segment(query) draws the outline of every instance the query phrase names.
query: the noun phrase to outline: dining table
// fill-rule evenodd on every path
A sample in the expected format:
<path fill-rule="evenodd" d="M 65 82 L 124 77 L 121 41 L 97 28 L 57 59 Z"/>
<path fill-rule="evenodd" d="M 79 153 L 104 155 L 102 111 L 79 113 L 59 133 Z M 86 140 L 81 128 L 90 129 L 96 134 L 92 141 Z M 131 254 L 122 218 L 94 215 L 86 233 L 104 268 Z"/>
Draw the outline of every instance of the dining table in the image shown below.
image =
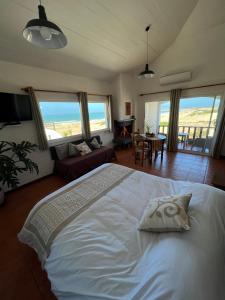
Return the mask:
<path fill-rule="evenodd" d="M 150 153 L 150 157 L 149 158 L 151 163 L 152 161 L 152 156 L 153 154 L 152 147 L 153 149 L 152 145 L 154 141 L 161 141 L 161 161 L 163 160 L 164 148 L 165 142 L 167 137 L 165 135 L 159 134 L 155 134 L 154 136 L 152 135 L 144 134 L 140 134 L 140 136 L 143 136 L 141 137 L 145 139 L 143 140 L 149 144 Z"/>

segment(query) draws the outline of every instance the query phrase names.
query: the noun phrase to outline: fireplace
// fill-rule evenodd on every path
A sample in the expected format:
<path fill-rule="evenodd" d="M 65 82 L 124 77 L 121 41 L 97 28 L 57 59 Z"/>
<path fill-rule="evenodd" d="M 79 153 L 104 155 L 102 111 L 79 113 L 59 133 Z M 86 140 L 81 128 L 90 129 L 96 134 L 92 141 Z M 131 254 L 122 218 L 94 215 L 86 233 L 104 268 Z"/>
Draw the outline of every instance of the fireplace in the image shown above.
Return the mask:
<path fill-rule="evenodd" d="M 132 119 L 128 119 L 130 120 L 123 120 L 119 121 L 115 120 L 114 123 L 114 141 L 115 145 L 120 147 L 124 146 L 128 146 L 132 145 L 132 140 L 133 124 L 134 120 Z"/>

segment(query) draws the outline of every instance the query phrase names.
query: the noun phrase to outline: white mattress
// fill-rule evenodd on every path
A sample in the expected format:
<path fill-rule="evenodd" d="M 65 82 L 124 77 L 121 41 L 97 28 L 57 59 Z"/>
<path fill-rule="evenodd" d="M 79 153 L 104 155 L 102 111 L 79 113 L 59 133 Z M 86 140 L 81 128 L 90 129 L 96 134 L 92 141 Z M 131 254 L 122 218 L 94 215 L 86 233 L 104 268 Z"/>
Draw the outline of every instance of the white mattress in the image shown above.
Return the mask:
<path fill-rule="evenodd" d="M 55 239 L 52 245 L 50 254 L 45 263 L 45 268 L 52 285 L 52 289 L 58 299 L 65 300 L 123 299 L 136 300 L 144 299 L 153 300 L 225 300 L 225 193 L 219 190 L 206 185 L 187 182 L 175 181 L 150 175 L 136 171 L 95 203 L 61 231 Z M 138 230 L 139 221 L 146 205 L 150 198 L 165 195 L 189 193 L 193 194 L 190 204 L 189 214 L 192 228 L 189 232 L 179 233 L 156 233 L 142 232 Z M 94 171 L 84 176 L 86 177 L 95 172 Z M 77 180 L 68 185 L 73 185 Z M 105 164 L 99 168 L 105 168 Z"/>

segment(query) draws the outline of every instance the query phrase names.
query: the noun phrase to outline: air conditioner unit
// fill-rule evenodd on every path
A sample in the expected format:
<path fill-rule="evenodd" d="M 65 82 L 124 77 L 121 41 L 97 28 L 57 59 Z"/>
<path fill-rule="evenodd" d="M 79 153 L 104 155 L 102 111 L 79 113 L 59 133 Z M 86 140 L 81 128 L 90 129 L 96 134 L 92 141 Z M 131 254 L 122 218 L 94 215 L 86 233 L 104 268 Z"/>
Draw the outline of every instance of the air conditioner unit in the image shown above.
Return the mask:
<path fill-rule="evenodd" d="M 160 85 L 164 85 L 177 83 L 191 80 L 191 72 L 185 72 L 181 73 L 171 75 L 165 76 L 164 76 L 160 78 Z"/>

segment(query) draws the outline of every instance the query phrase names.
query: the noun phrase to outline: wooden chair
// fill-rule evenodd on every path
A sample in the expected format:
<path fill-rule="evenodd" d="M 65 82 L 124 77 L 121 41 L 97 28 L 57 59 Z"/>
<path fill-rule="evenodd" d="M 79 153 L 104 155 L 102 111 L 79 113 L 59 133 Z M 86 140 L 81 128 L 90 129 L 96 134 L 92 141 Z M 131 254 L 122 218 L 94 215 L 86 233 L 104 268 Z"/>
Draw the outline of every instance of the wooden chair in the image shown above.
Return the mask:
<path fill-rule="evenodd" d="M 152 156 L 154 153 L 154 160 L 156 160 L 158 156 L 159 151 L 161 155 L 161 163 L 163 159 L 164 145 L 164 141 L 159 139 L 156 139 L 151 141 L 150 155 L 150 159 L 152 162 Z"/>
<path fill-rule="evenodd" d="M 149 152 L 150 150 L 148 146 L 148 143 L 146 143 L 144 138 L 142 136 L 138 135 L 137 134 L 134 138 L 134 149 L 135 163 L 136 165 L 137 160 L 139 160 L 141 161 L 141 165 L 143 166 L 144 160 L 148 158 L 149 158 Z"/>

